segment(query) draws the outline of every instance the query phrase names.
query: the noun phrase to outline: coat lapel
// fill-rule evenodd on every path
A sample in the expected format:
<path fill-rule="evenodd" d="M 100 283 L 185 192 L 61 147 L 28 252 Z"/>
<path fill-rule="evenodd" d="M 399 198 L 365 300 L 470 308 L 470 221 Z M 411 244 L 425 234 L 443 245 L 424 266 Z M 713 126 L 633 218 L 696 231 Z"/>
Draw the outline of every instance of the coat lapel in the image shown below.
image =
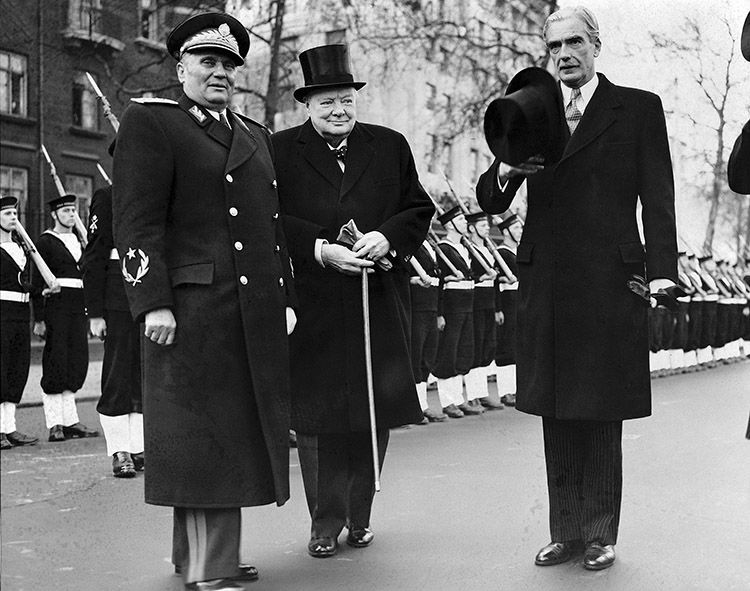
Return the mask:
<path fill-rule="evenodd" d="M 340 197 L 344 197 L 349 190 L 351 190 L 368 166 L 375 152 L 370 143 L 373 138 L 372 134 L 359 124 L 355 124 L 354 128 L 347 141 L 348 147 L 344 175 L 340 193 Z"/>
<path fill-rule="evenodd" d="M 237 168 L 242 164 L 251 158 L 258 147 L 258 143 L 255 137 L 249 128 L 233 113 L 227 111 L 231 119 L 232 131 L 228 130 L 224 125 L 218 123 L 219 127 L 229 132 L 231 136 L 231 146 L 225 172 L 226 173 Z"/>
<path fill-rule="evenodd" d="M 591 143 L 617 120 L 617 109 L 622 107 L 613 85 L 602 74 L 598 74 L 599 78 L 599 84 L 575 132 L 570 138 L 560 161 L 561 163 Z"/>
<path fill-rule="evenodd" d="M 335 158 L 324 139 L 315 131 L 309 119 L 302 127 L 296 140 L 302 145 L 301 149 L 303 157 L 307 160 L 314 169 L 318 172 L 334 187 L 339 190 L 341 186 L 342 178 L 343 174 Z"/>

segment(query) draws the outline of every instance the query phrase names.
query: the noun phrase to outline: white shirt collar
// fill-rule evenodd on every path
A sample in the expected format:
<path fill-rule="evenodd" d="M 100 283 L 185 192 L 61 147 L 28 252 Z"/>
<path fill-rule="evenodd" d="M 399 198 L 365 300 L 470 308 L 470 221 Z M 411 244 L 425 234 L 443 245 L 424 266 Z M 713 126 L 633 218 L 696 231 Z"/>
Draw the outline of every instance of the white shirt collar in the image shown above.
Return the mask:
<path fill-rule="evenodd" d="M 216 121 L 220 121 L 220 115 L 224 115 L 228 118 L 226 114 L 227 111 L 226 108 L 218 112 L 207 108 L 206 110 Z"/>
<path fill-rule="evenodd" d="M 337 150 L 337 149 L 348 145 L 348 137 L 343 139 L 339 146 L 335 147 L 334 147 L 327 143 L 328 146 L 330 150 Z"/>
<path fill-rule="evenodd" d="M 576 105 L 581 113 L 583 114 L 587 105 L 588 105 L 599 83 L 598 75 L 595 73 L 591 80 L 580 87 L 581 96 L 576 103 Z M 561 89 L 563 97 L 563 103 L 566 107 L 570 101 L 570 97 L 573 89 L 561 83 Z"/>

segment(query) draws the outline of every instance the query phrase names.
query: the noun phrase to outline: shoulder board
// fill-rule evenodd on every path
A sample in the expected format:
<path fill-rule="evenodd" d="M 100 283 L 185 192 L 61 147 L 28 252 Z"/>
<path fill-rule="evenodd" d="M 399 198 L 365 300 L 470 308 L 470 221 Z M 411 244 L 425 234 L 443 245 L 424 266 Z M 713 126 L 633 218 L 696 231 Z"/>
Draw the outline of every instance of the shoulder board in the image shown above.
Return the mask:
<path fill-rule="evenodd" d="M 262 129 L 270 135 L 272 134 L 271 130 L 267 127 L 259 122 L 241 113 L 233 111 L 234 114 L 244 122 L 252 124 Z"/>
<path fill-rule="evenodd" d="M 176 101 L 171 99 L 155 97 L 150 98 L 148 97 L 142 97 L 140 98 L 131 98 L 131 101 L 136 103 L 143 104 L 162 104 L 177 105 L 180 104 Z"/>

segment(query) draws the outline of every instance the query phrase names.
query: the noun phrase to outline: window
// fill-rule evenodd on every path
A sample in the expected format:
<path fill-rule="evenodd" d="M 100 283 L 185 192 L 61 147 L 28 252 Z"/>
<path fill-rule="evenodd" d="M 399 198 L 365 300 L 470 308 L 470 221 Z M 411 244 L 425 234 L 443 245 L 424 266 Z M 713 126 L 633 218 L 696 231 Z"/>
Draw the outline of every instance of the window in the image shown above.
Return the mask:
<path fill-rule="evenodd" d="M 157 0 L 140 0 L 140 23 L 139 36 L 154 42 L 162 42 L 163 15 L 162 11 L 158 8 L 158 4 Z"/>
<path fill-rule="evenodd" d="M 28 169 L 2 165 L 0 168 L 0 194 L 4 196 L 14 196 L 19 200 L 18 207 L 18 213 L 23 223 L 23 215 L 25 211 L 25 206 L 28 194 Z"/>
<path fill-rule="evenodd" d="M 101 8 L 101 0 L 70 0 L 69 7 L 69 25 L 71 29 L 82 31 L 95 32 L 100 32 Z"/>
<path fill-rule="evenodd" d="M 444 140 L 442 145 L 441 162 L 441 174 L 445 174 L 448 178 L 452 178 L 452 144 L 449 140 Z"/>
<path fill-rule="evenodd" d="M 85 176 L 70 174 L 66 174 L 64 186 L 68 193 L 76 195 L 77 199 L 77 208 L 79 215 L 82 219 L 85 226 L 87 226 L 88 213 L 89 209 L 89 205 L 93 192 L 93 178 L 89 176 Z"/>
<path fill-rule="evenodd" d="M 428 134 L 430 149 L 426 159 L 428 163 L 428 172 L 435 173 L 435 166 L 437 158 L 439 146 L 439 140 L 436 134 Z"/>
<path fill-rule="evenodd" d="M 83 128 L 93 130 L 99 130 L 99 110 L 97 102 L 97 97 L 91 88 L 84 72 L 78 72 L 75 77 L 72 89 L 73 95 L 73 99 L 72 103 L 73 107 L 72 117 L 73 125 Z"/>
<path fill-rule="evenodd" d="M 346 29 L 340 29 L 338 30 L 334 30 L 326 33 L 326 44 L 337 44 L 346 43 Z"/>
<path fill-rule="evenodd" d="M 0 50 L 0 112 L 23 117 L 27 116 L 27 57 L 20 55 Z"/>
<path fill-rule="evenodd" d="M 430 83 L 426 83 L 426 95 L 427 93 L 426 102 L 426 107 L 431 110 L 435 108 L 435 105 L 437 93 L 437 88 L 435 84 Z"/>
<path fill-rule="evenodd" d="M 470 163 L 472 167 L 472 174 L 471 178 L 472 182 L 476 181 L 481 173 L 479 169 L 480 165 L 480 156 L 478 148 L 470 148 Z"/>

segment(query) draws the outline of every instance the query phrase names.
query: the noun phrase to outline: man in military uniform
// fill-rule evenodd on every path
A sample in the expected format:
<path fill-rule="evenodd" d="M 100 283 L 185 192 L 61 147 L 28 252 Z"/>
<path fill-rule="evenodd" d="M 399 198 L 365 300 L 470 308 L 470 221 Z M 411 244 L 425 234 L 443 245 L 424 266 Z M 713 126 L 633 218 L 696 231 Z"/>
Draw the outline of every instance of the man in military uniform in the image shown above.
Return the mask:
<path fill-rule="evenodd" d="M 79 421 L 74 394 L 83 386 L 88 371 L 88 329 L 85 310 L 82 275 L 79 265 L 82 254 L 82 247 L 79 236 L 75 232 L 76 196 L 70 194 L 51 199 L 48 203 L 54 223 L 53 228 L 45 231 L 37 240 L 37 250 L 56 277 L 61 287 L 61 293 L 42 298 L 43 280 L 40 274 L 34 275 L 34 334 L 45 339 L 43 354 L 41 386 L 46 425 L 49 430 L 49 442 L 59 442 L 69 438 L 94 437 L 99 435 L 98 431 L 88 428 Z"/>
<path fill-rule="evenodd" d="M 224 13 L 201 13 L 180 23 L 167 38 L 167 50 L 178 60 L 177 73 L 184 93 L 177 101 L 141 99 L 130 105 L 123 115 L 114 155 L 114 235 L 133 319 L 145 324 L 142 354 L 145 446 L 149 464 L 145 474 L 145 501 L 150 504 L 174 507 L 172 562 L 189 590 L 243 589 L 236 580 L 258 577 L 256 568 L 238 564 L 242 507 L 286 502 L 288 498 L 289 425 L 288 337 L 296 320 L 290 263 L 280 219 L 269 133 L 263 126 L 229 109 L 238 66 L 242 65 L 249 46 L 249 34 L 239 21 Z"/>
<path fill-rule="evenodd" d="M 24 248 L 12 238 L 18 223 L 17 214 L 18 199 L 11 196 L 2 196 L 0 200 L 0 449 L 9 449 L 15 446 L 31 445 L 37 442 L 38 438 L 17 431 L 15 417 L 16 406 L 20 402 L 27 381 L 30 364 L 30 344 L 29 325 L 30 317 L 29 294 L 31 287 L 27 275 L 27 258 Z M 42 294 L 47 295 L 52 291 L 46 287 Z"/>
<path fill-rule="evenodd" d="M 294 97 L 305 104 L 310 118 L 304 124 L 273 135 L 279 184 L 279 194 L 297 280 L 301 322 L 291 340 L 292 424 L 296 431 L 300 461 L 312 523 L 308 552 L 314 557 L 329 557 L 337 552 L 339 533 L 348 526 L 347 544 L 361 548 L 371 544 L 370 516 L 375 489 L 371 446 L 363 326 L 361 274 L 364 267 L 376 267 L 369 280 L 372 356 L 378 447 L 382 463 L 388 440 L 389 428 L 422 420 L 409 357 L 409 276 L 407 262 L 425 238 L 434 209 L 419 181 L 410 147 L 402 135 L 388 128 L 357 122 L 356 91 L 366 83 L 353 80 L 346 45 L 329 45 L 311 49 L 299 55 L 306 85 L 295 90 Z M 341 228 L 352 219 L 363 235 L 349 248 L 336 243 Z M 390 270 L 374 265 L 388 256 Z"/>
<path fill-rule="evenodd" d="M 107 453 L 112 459 L 113 476 L 120 478 L 132 478 L 144 465 L 143 419 L 141 398 L 140 351 L 140 327 L 131 316 L 125 290 L 125 285 L 120 266 L 120 258 L 114 246 L 112 227 L 112 187 L 106 187 L 95 192 L 90 205 L 88 243 L 84 251 L 81 264 L 84 284 L 84 292 L 91 333 L 104 341 L 104 353 L 101 381 L 101 395 L 97 407 L 107 446 Z"/>

